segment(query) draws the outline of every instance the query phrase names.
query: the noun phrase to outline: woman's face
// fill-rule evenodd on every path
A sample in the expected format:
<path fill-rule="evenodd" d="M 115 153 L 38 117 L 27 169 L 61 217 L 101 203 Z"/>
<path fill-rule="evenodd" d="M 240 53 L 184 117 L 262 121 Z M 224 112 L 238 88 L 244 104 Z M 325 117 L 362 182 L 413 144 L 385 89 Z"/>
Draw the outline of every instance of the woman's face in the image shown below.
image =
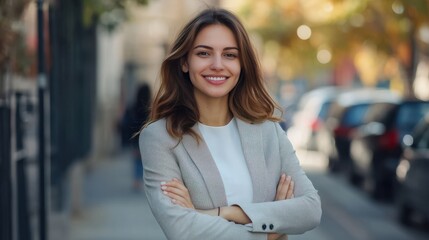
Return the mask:
<path fill-rule="evenodd" d="M 214 24 L 205 27 L 199 32 L 189 53 L 186 61 L 182 66 L 182 70 L 189 73 L 190 79 L 194 87 L 194 92 L 197 102 L 218 99 L 226 100 L 230 91 L 234 88 L 238 81 L 241 69 L 239 57 L 239 51 L 235 37 L 231 30 L 225 26 L 220 24 Z"/>

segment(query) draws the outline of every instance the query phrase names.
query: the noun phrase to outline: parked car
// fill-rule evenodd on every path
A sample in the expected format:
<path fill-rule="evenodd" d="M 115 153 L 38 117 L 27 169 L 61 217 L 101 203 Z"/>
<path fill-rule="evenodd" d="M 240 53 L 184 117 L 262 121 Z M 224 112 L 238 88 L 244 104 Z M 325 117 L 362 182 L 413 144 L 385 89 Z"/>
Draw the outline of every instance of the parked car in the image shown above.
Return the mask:
<path fill-rule="evenodd" d="M 407 134 L 411 133 L 419 120 L 423 118 L 425 114 L 429 112 L 429 102 L 416 100 L 406 100 L 398 102 L 380 102 L 372 104 L 369 108 L 364 118 L 365 124 L 356 129 L 351 140 L 351 162 L 349 176 L 352 183 L 359 184 L 363 183 L 364 188 L 369 191 L 372 196 L 377 199 L 391 199 L 394 193 L 395 175 L 396 168 L 403 150 L 401 146 L 401 139 Z"/>
<path fill-rule="evenodd" d="M 335 171 L 344 170 L 348 171 L 350 164 L 350 148 L 351 138 L 355 129 L 363 124 L 365 114 L 371 104 L 386 102 L 400 102 L 400 96 L 394 92 L 385 89 L 363 88 L 342 93 L 337 96 L 331 106 L 326 123 L 321 130 L 320 137 L 320 141 L 319 145 L 321 150 L 329 159 L 328 170 Z"/>
<path fill-rule="evenodd" d="M 345 90 L 332 86 L 313 89 L 302 96 L 298 104 L 298 108 L 292 119 L 292 123 L 287 132 L 295 148 L 300 148 L 310 150 L 319 150 L 318 141 L 320 128 L 326 121 L 328 112 L 333 100 L 336 96 L 336 95 Z"/>
<path fill-rule="evenodd" d="M 400 162 L 396 169 L 396 175 L 398 183 L 398 187 L 396 196 L 398 211 L 398 216 L 401 223 L 408 225 L 412 224 L 414 219 L 421 219 L 427 222 L 429 218 L 429 189 L 427 185 L 429 182 L 429 113 L 422 119 L 411 135 L 405 135 L 403 141 L 405 148 L 401 157 Z"/>

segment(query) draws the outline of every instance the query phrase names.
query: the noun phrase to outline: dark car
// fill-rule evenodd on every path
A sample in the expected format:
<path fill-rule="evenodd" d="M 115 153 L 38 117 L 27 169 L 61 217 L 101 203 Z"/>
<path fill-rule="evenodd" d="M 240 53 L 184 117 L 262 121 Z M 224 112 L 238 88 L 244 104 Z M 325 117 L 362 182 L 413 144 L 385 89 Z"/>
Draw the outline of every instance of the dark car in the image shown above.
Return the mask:
<path fill-rule="evenodd" d="M 399 220 L 404 224 L 408 225 L 413 223 L 412 219 L 419 219 L 428 222 L 429 216 L 429 188 L 427 184 L 429 183 L 429 113 L 417 126 L 411 135 L 406 135 L 403 140 L 405 148 L 401 157 L 400 162 L 396 169 L 396 175 L 398 183 L 398 187 L 396 196 Z"/>
<path fill-rule="evenodd" d="M 322 153 L 323 153 L 328 157 L 329 161 L 328 168 L 332 171 L 337 171 L 343 169 L 348 169 L 350 164 L 350 144 L 352 135 L 355 129 L 363 124 L 366 112 L 371 104 L 381 102 L 396 102 L 400 101 L 400 97 L 395 93 L 386 89 L 364 88 L 345 92 L 338 95 L 332 105 L 329 112 L 327 121 L 320 134 L 321 136 L 319 145 Z"/>
<path fill-rule="evenodd" d="M 328 87 L 323 87 L 312 90 L 304 94 L 299 101 L 298 108 L 293 117 L 292 123 L 287 132 L 295 148 L 301 148 L 309 150 L 319 150 L 320 148 L 318 145 L 319 133 L 322 126 L 326 121 L 329 109 L 336 95 L 345 90 L 332 86 Z"/>
<path fill-rule="evenodd" d="M 365 124 L 356 129 L 352 136 L 351 145 L 351 162 L 349 174 L 350 180 L 355 184 L 363 184 L 364 188 L 375 198 L 388 200 L 394 195 L 395 173 L 402 151 L 401 139 L 407 134 L 411 133 L 418 122 L 425 114 L 429 112 L 429 102 L 416 100 L 405 100 L 400 102 L 391 102 L 375 103 L 370 106 L 364 118 Z"/>

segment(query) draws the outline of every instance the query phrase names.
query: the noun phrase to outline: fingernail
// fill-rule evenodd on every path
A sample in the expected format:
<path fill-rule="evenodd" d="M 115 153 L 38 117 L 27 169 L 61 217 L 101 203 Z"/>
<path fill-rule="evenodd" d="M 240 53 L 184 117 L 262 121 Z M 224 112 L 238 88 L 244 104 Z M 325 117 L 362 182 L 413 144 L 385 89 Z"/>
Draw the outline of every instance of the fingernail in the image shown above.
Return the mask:
<path fill-rule="evenodd" d="M 167 192 L 165 191 L 163 191 L 163 194 L 167 195 Z"/>
<path fill-rule="evenodd" d="M 163 190 L 167 189 L 167 186 L 161 186 L 162 191 Z"/>
<path fill-rule="evenodd" d="M 289 176 L 288 175 L 287 180 L 291 180 L 291 177 Z"/>
<path fill-rule="evenodd" d="M 166 183 L 167 182 L 163 181 L 162 180 L 161 185 L 165 185 Z"/>
<path fill-rule="evenodd" d="M 173 201 L 171 202 L 176 203 L 176 200 L 174 199 L 171 200 Z"/>

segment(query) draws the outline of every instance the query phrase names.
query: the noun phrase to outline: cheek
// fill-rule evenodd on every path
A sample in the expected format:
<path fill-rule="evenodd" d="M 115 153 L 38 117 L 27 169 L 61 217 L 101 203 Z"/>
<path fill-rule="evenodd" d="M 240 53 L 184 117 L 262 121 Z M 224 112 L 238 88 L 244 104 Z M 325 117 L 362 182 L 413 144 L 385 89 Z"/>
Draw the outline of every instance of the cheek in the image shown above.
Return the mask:
<path fill-rule="evenodd" d="M 207 68 L 208 64 L 207 62 L 202 59 L 200 60 L 195 60 L 191 58 L 192 59 L 189 59 L 187 67 L 188 67 L 188 71 L 191 73 L 197 73 Z"/>
<path fill-rule="evenodd" d="M 241 65 L 238 63 L 234 68 L 234 73 L 239 77 L 241 73 Z"/>
<path fill-rule="evenodd" d="M 234 70 L 240 72 L 241 70 L 241 66 L 240 59 L 239 61 L 238 59 L 234 61 L 232 65 L 231 65 L 233 69 L 236 69 Z"/>

